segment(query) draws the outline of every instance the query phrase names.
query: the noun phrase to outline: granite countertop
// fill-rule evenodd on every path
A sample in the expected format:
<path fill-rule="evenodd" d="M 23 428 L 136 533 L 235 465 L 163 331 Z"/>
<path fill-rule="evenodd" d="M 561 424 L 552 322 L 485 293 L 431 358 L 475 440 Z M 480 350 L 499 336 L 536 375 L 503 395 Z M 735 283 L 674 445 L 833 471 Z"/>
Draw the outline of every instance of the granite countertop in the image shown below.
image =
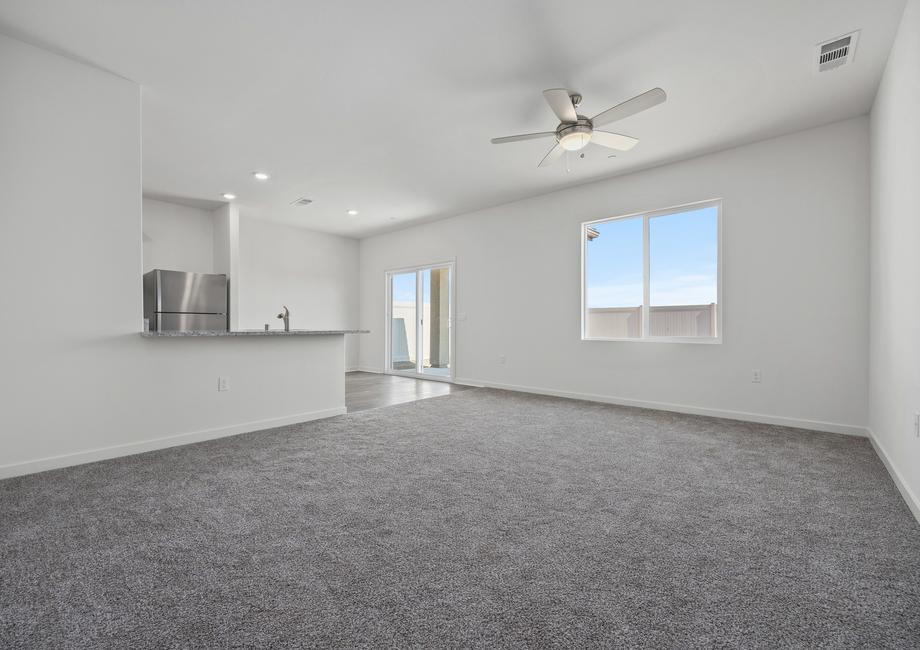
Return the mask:
<path fill-rule="evenodd" d="M 152 338 L 200 337 L 287 337 L 329 335 L 356 334 L 369 333 L 369 330 L 294 330 L 286 331 L 278 329 L 275 330 L 251 330 L 229 331 L 162 331 L 140 332 L 141 337 Z"/>

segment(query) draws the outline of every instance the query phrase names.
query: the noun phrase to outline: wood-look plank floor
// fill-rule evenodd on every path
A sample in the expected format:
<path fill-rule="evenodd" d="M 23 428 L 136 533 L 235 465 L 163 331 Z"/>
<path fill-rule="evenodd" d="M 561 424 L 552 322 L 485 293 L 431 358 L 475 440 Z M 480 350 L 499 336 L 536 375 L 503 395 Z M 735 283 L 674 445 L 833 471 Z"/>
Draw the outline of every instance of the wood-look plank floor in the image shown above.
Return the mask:
<path fill-rule="evenodd" d="M 365 372 L 348 372 L 346 376 L 346 407 L 348 412 L 360 411 L 450 394 L 470 387 L 444 382 Z"/>

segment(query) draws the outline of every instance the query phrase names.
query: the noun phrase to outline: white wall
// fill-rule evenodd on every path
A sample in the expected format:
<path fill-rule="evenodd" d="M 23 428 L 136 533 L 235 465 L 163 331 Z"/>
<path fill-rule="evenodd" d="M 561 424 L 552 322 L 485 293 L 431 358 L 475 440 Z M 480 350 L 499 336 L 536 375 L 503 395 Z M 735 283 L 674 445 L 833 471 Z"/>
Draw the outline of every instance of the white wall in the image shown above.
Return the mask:
<path fill-rule="evenodd" d="M 361 326 L 373 330 L 361 342 L 360 365 L 378 371 L 384 366 L 384 270 L 456 258 L 457 270 L 456 377 L 463 381 L 638 403 L 647 403 L 799 425 L 862 434 L 867 416 L 868 269 L 868 119 L 858 118 L 775 139 L 366 239 L 361 242 Z M 723 197 L 723 345 L 580 341 L 580 221 L 670 206 L 717 197 Z M 763 384 L 750 383 L 751 370 L 763 370 Z"/>
<path fill-rule="evenodd" d="M 213 212 L 213 230 L 214 272 L 227 275 L 229 284 L 228 295 L 230 308 L 229 329 L 235 331 L 240 330 L 240 266 L 239 257 L 240 218 L 238 206 L 231 204 L 225 204 Z"/>
<path fill-rule="evenodd" d="M 914 432 L 914 414 L 920 411 L 920 121 L 920 75 L 916 69 L 920 58 L 920 1 L 909 0 L 871 114 L 871 256 L 870 427 L 880 454 L 887 461 L 915 515 L 920 519 L 920 440 Z"/>
<path fill-rule="evenodd" d="M 144 272 L 154 269 L 162 269 L 204 273 L 214 273 L 214 235 L 213 218 L 211 212 L 169 202 L 143 198 L 143 262 Z"/>
<path fill-rule="evenodd" d="M 4 303 L 0 315 L 0 477 L 341 412 L 344 406 L 343 341 L 341 336 L 275 339 L 142 339 L 138 334 L 141 327 L 142 220 L 139 87 L 121 78 L 0 35 L 0 292 Z M 217 393 L 215 381 L 220 374 L 231 378 L 231 392 Z"/>
<path fill-rule="evenodd" d="M 291 313 L 291 327 L 297 329 L 356 329 L 358 325 L 358 241 L 352 239 L 246 217 L 240 219 L 240 278 L 239 327 L 243 329 L 262 329 L 267 322 L 271 329 L 283 329 L 282 321 L 276 318 L 283 305 L 287 305 Z M 346 335 L 347 368 L 356 368 L 358 359 L 358 335 Z"/>

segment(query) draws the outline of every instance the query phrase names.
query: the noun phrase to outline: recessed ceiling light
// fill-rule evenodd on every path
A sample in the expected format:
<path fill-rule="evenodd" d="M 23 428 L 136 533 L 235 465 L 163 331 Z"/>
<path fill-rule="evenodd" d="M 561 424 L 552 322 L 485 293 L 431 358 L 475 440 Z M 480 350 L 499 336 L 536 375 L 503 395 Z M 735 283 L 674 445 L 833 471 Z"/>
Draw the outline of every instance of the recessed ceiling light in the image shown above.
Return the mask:
<path fill-rule="evenodd" d="M 237 198 L 235 194 L 231 193 L 226 193 L 222 194 L 222 197 L 227 200 L 233 200 Z"/>
<path fill-rule="evenodd" d="M 349 209 L 348 211 L 347 209 L 347 214 L 351 216 L 355 216 L 359 214 L 359 211 L 355 209 Z"/>
<path fill-rule="evenodd" d="M 270 179 L 270 175 L 268 173 L 260 171 L 253 172 L 253 177 L 257 180 L 261 181 L 265 181 Z"/>

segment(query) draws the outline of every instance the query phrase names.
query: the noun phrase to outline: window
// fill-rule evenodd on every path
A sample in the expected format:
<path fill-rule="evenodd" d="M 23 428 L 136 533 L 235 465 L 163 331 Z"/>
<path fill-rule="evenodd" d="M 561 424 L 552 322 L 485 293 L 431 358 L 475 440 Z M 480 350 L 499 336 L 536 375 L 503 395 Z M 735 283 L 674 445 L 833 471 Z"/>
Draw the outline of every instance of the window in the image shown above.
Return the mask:
<path fill-rule="evenodd" d="M 721 201 L 713 200 L 653 212 L 582 223 L 583 266 L 582 339 L 664 341 L 719 342 L 721 335 L 720 284 L 720 231 Z"/>

